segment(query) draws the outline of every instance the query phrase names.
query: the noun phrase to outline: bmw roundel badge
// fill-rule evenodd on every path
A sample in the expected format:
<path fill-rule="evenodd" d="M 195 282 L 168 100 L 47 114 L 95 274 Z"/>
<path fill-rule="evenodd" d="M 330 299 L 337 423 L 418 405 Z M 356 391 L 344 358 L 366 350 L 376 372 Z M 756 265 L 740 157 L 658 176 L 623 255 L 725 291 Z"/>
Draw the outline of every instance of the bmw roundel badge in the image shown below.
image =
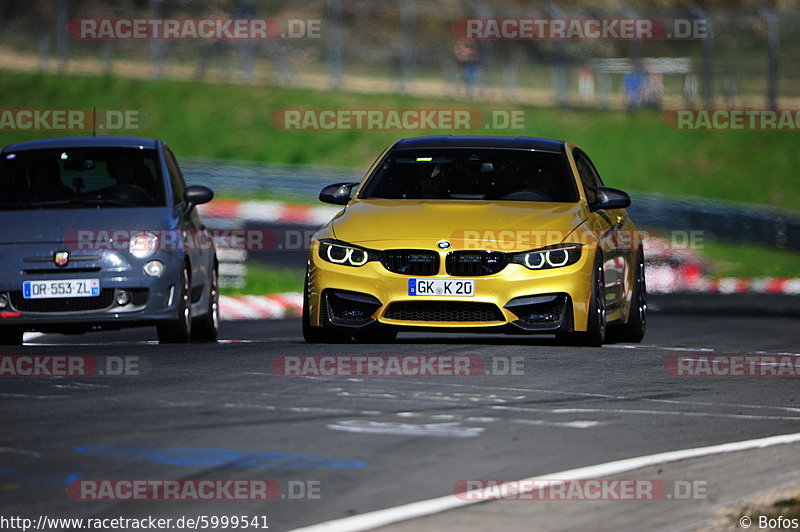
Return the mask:
<path fill-rule="evenodd" d="M 445 240 L 442 240 L 437 244 L 440 249 L 446 249 L 450 247 L 450 242 Z"/>

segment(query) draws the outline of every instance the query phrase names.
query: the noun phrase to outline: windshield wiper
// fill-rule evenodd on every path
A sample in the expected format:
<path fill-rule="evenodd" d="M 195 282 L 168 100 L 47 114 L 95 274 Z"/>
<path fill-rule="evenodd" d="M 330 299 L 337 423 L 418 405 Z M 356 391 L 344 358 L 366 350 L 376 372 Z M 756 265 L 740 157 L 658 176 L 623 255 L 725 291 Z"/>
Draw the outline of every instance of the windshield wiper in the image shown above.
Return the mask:
<path fill-rule="evenodd" d="M 44 207 L 51 207 L 77 205 L 79 206 L 84 205 L 110 205 L 126 207 L 137 206 L 137 202 L 129 200 L 124 200 L 112 198 L 70 198 L 72 199 L 50 200 L 40 201 L 25 203 L 7 203 L 9 202 L 0 203 L 0 208 L 28 209 Z"/>
<path fill-rule="evenodd" d="M 84 205 L 105 205 L 103 204 L 121 206 L 139 206 L 138 202 L 131 200 L 126 200 L 115 198 L 73 198 L 69 203 Z"/>
<path fill-rule="evenodd" d="M 0 209 L 19 209 L 27 207 L 27 206 L 28 205 L 24 204 L 9 202 L 0 202 Z"/>

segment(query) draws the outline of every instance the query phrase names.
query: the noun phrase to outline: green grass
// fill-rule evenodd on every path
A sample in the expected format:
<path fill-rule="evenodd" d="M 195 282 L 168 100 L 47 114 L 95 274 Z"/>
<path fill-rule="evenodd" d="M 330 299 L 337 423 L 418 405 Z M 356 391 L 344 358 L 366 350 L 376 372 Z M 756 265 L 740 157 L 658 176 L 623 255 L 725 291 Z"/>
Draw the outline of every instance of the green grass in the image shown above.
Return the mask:
<path fill-rule="evenodd" d="M 259 264 L 251 261 L 246 264 L 245 282 L 243 288 L 222 288 L 219 292 L 223 295 L 254 295 L 273 294 L 287 292 L 301 292 L 303 288 L 303 279 L 304 273 L 303 269 L 283 268 Z"/>
<path fill-rule="evenodd" d="M 700 252 L 709 261 L 711 268 L 710 274 L 714 276 L 739 277 L 800 277 L 800 253 L 772 248 L 717 242 L 706 242 Z"/>
<path fill-rule="evenodd" d="M 294 205 L 308 205 L 310 204 L 317 205 L 321 204 L 316 196 L 310 197 L 302 197 L 294 195 L 276 192 L 269 189 L 264 189 L 253 191 L 246 191 L 227 189 L 214 189 L 214 197 L 218 199 L 227 199 L 245 201 L 278 201 Z"/>
<path fill-rule="evenodd" d="M 141 130 L 122 133 L 166 139 L 178 156 L 261 161 L 284 164 L 320 164 L 342 167 L 366 167 L 387 146 L 400 137 L 449 132 L 419 131 L 281 131 L 271 123 L 272 112 L 284 109 L 389 109 L 474 108 L 485 112 L 494 109 L 520 109 L 525 111 L 525 129 L 493 132 L 497 134 L 520 134 L 570 139 L 583 147 L 591 155 L 608 185 L 636 191 L 700 196 L 769 205 L 800 211 L 800 179 L 795 178 L 800 159 L 796 132 L 674 131 L 664 125 L 660 111 L 634 113 L 581 109 L 570 110 L 428 98 L 389 94 L 363 94 L 303 89 L 196 83 L 187 81 L 148 81 L 122 78 L 7 72 L 0 74 L 0 87 L 4 108 L 70 108 L 131 109 L 140 111 Z M 1 144 L 49 136 L 59 136 L 63 133 L 0 131 Z"/>
<path fill-rule="evenodd" d="M 735 519 L 738 523 L 738 518 L 744 515 L 751 517 L 754 524 L 758 522 L 759 516 L 764 516 L 768 519 L 776 519 L 780 517 L 787 519 L 800 519 L 800 497 L 789 497 L 791 498 L 778 500 L 768 506 L 762 507 L 748 508 Z"/>

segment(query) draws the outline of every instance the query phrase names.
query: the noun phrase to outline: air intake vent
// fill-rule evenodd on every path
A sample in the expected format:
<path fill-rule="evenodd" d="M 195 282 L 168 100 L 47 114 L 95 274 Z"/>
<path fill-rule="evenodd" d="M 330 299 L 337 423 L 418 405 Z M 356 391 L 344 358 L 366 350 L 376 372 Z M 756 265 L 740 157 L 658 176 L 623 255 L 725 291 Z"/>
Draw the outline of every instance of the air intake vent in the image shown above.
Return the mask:
<path fill-rule="evenodd" d="M 384 315 L 385 318 L 390 319 L 408 321 L 431 322 L 501 322 L 505 321 L 504 315 L 496 305 L 490 303 L 431 301 L 392 302 Z"/>
<path fill-rule="evenodd" d="M 508 257 L 505 253 L 494 251 L 451 251 L 446 258 L 446 270 L 449 275 L 456 276 L 483 276 L 495 274 L 503 270 L 508 262 Z"/>
<path fill-rule="evenodd" d="M 426 276 L 437 275 L 439 268 L 439 254 L 433 251 L 419 250 L 386 250 L 381 253 L 381 262 L 386 269 L 392 272 L 404 275 L 413 275 Z"/>

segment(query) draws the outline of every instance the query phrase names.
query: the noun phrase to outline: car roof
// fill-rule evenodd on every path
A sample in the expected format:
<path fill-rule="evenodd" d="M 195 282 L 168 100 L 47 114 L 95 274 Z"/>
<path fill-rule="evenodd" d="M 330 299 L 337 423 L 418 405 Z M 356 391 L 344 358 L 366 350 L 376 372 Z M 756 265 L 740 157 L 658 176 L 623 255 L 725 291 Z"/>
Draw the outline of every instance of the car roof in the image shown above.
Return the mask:
<path fill-rule="evenodd" d="M 430 136 L 402 139 L 396 142 L 392 149 L 442 148 L 487 148 L 532 150 L 559 153 L 564 151 L 565 141 L 545 138 L 530 137 L 476 136 Z"/>
<path fill-rule="evenodd" d="M 73 137 L 45 139 L 22 142 L 6 146 L 2 151 L 4 153 L 14 151 L 19 151 L 41 149 L 76 148 L 93 147 L 108 147 L 135 148 L 156 149 L 159 141 L 154 139 L 133 137 L 105 137 Z"/>

